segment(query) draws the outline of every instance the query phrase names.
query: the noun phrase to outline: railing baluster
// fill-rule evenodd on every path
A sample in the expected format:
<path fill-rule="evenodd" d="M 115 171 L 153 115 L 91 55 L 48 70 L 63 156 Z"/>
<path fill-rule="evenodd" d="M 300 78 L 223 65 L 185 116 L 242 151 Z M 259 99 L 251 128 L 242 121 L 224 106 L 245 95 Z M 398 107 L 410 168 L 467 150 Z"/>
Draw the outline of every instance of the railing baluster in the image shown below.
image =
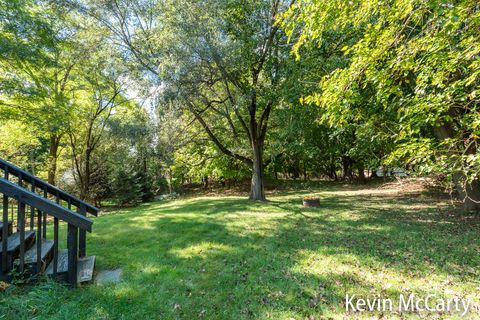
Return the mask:
<path fill-rule="evenodd" d="M 86 255 L 86 231 L 84 230 L 80 230 L 79 233 L 79 257 L 85 257 Z M 86 207 L 83 205 L 81 205 L 81 206 L 77 208 L 77 210 L 81 215 L 86 217 Z"/>
<path fill-rule="evenodd" d="M 77 267 L 79 254 L 78 249 L 78 242 L 79 232 L 78 228 L 71 224 L 68 224 L 68 236 L 67 240 L 68 254 L 68 282 L 72 285 L 76 285 L 77 281 Z M 69 197 L 68 202 L 68 209 L 71 210 L 72 206 L 71 200 Z M 81 245 L 82 243 L 80 239 L 80 257 L 81 255 L 82 249 Z M 81 236 L 83 230 L 80 230 L 80 238 Z M 77 206 L 77 210 L 79 209 Z"/>
<path fill-rule="evenodd" d="M 37 210 L 37 272 L 41 272 L 42 264 L 41 254 L 42 242 L 42 216 L 42 212 L 39 210 Z"/>
<path fill-rule="evenodd" d="M 59 221 L 57 217 L 54 217 L 54 245 L 53 252 L 54 250 L 53 265 L 53 275 L 55 276 L 57 275 L 58 265 L 58 237 Z M 57 192 L 56 199 L 56 203 L 60 205 L 60 198 L 58 193 Z"/>
<path fill-rule="evenodd" d="M 67 274 L 68 282 L 73 285 L 77 284 L 78 258 L 86 256 L 86 232 L 91 230 L 92 221 L 86 218 L 87 212 L 97 216 L 98 209 L 41 180 L 27 172 L 20 169 L 0 159 L 0 170 L 4 170 L 5 180 L 0 179 L 0 189 L 3 194 L 2 231 L 0 235 L 2 239 L 1 270 L 6 275 L 13 266 L 18 266 L 18 272 L 23 273 L 27 270 L 26 257 L 27 244 L 36 240 L 36 261 L 32 261 L 36 266 L 36 273 L 42 272 L 45 266 L 42 257 L 43 246 L 47 235 L 47 224 L 48 212 L 53 216 L 53 254 L 52 269 L 54 277 L 58 276 L 60 266 L 59 251 L 59 227 L 60 219 L 66 222 L 67 228 L 68 269 Z M 18 257 L 9 255 L 8 246 L 9 226 L 14 226 L 19 237 L 19 265 L 12 260 Z M 53 196 L 57 205 L 62 206 L 68 205 L 68 211 L 50 203 Z M 10 174 L 18 178 L 17 183 L 8 180 Z M 74 205 L 78 214 L 70 213 Z M 44 202 L 40 194 L 43 189 Z M 9 210 L 13 216 L 9 221 Z"/>
<path fill-rule="evenodd" d="M 30 206 L 30 231 L 32 231 L 34 227 L 34 218 L 35 208 L 32 206 Z M 35 183 L 35 181 L 32 181 L 31 184 L 31 190 L 34 194 L 36 192 Z"/>
<path fill-rule="evenodd" d="M 12 200 L 8 200 L 10 201 L 12 205 L 10 207 L 10 220 L 12 223 L 12 228 L 13 230 L 14 222 L 15 222 L 14 215 L 15 208 L 14 203 L 15 203 L 13 199 L 10 199 Z"/>
<path fill-rule="evenodd" d="M 23 273 L 24 269 L 25 247 L 25 203 L 23 203 L 20 198 L 18 201 L 18 218 L 19 223 L 18 225 L 20 233 L 20 247 L 19 260 L 20 258 L 19 271 L 21 273 Z"/>
<path fill-rule="evenodd" d="M 47 231 L 47 213 L 45 212 L 43 212 L 43 239 L 46 239 Z M 48 198 L 48 193 L 46 185 L 44 188 L 44 198 Z"/>
<path fill-rule="evenodd" d="M 7 249 L 8 251 L 8 231 L 9 227 L 8 222 L 8 205 L 9 199 L 5 194 L 3 197 L 3 215 L 2 242 L 2 270 L 3 272 L 7 272 L 8 264 L 7 265 L 8 254 Z M 5 167 L 4 174 L 5 179 L 8 180 L 9 173 L 8 172 L 8 167 Z"/>
<path fill-rule="evenodd" d="M 98 209 L 82 200 L 71 195 L 59 189 L 55 186 L 49 184 L 36 177 L 32 174 L 25 171 L 1 159 L 0 160 L 0 166 L 10 170 L 10 174 L 19 177 L 22 175 L 24 180 L 30 183 L 34 180 L 37 188 L 46 188 L 48 193 L 54 196 L 58 195 L 61 198 L 59 199 L 67 201 L 70 197 L 72 205 L 79 207 L 81 203 L 87 207 L 87 212 L 92 214 L 96 216 L 98 213 Z"/>
<path fill-rule="evenodd" d="M 78 245 L 78 228 L 72 224 L 68 224 L 67 249 L 68 247 L 68 281 L 71 285 L 75 285 L 77 282 L 77 275 Z"/>
<path fill-rule="evenodd" d="M 20 218 L 19 213 L 20 211 L 18 210 L 20 205 L 19 201 L 18 203 L 17 201 L 17 229 L 19 228 L 20 224 Z M 20 187 L 24 187 L 23 186 L 22 174 L 19 174 L 18 179 L 18 183 Z"/>

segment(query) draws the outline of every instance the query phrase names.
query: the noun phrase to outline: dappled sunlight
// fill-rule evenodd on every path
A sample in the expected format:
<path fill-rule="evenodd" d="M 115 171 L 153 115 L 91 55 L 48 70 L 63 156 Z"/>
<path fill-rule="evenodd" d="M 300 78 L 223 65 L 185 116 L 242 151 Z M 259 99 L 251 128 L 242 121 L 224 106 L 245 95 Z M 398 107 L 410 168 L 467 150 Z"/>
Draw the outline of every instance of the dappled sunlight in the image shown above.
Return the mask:
<path fill-rule="evenodd" d="M 180 258 L 186 259 L 194 257 L 201 257 L 206 259 L 217 256 L 226 255 L 230 253 L 235 249 L 231 246 L 209 242 L 204 242 L 184 248 L 179 249 L 174 247 L 170 252 L 175 255 L 176 255 Z"/>
<path fill-rule="evenodd" d="M 345 294 L 357 294 L 361 305 L 375 308 L 363 298 L 380 300 L 402 294 L 439 296 L 457 299 L 472 298 L 473 310 L 464 318 L 480 318 L 480 0 L 251 0 L 4 0 L 0 4 L 0 192 L 3 196 L 3 213 L 0 222 L 0 319 L 137 319 L 332 320 L 361 319 L 460 318 L 448 308 L 430 309 L 424 297 L 419 297 L 409 310 L 378 308 L 377 312 L 349 311 Z"/>
<path fill-rule="evenodd" d="M 383 290 L 389 289 L 394 290 L 399 292 L 403 290 L 412 291 L 417 291 L 422 289 L 426 284 L 439 283 L 443 276 L 436 279 L 430 279 L 426 280 L 421 278 L 406 282 L 405 279 L 405 273 L 370 257 L 360 257 L 346 252 L 333 255 L 319 255 L 317 251 L 312 251 L 302 250 L 296 258 L 297 264 L 291 268 L 291 272 L 298 273 L 317 275 L 323 274 L 324 270 L 328 270 L 328 274 L 334 278 L 342 277 L 362 279 L 365 285 L 366 289 L 376 291 L 378 286 Z M 358 289 L 358 284 L 354 280 L 349 286 L 348 290 Z M 415 276 L 416 271 L 412 269 L 410 275 Z M 340 282 L 336 284 L 342 285 Z"/>
<path fill-rule="evenodd" d="M 105 319 L 109 317 L 109 312 L 104 307 L 100 306 L 96 306 L 93 310 L 93 316 L 96 318 L 103 319 L 101 318 Z"/>
<path fill-rule="evenodd" d="M 116 299 L 123 299 L 127 298 L 130 299 L 134 299 L 139 297 L 139 292 L 130 286 L 129 286 L 124 283 L 122 284 L 110 284 L 110 286 L 115 286 L 113 293 Z"/>
<path fill-rule="evenodd" d="M 120 283 L 99 288 L 85 287 L 85 294 L 100 305 L 94 314 L 117 315 L 119 311 L 108 307 L 108 303 L 119 301 L 130 310 L 134 308 L 142 318 L 153 312 L 163 319 L 194 318 L 200 313 L 222 314 L 222 318 L 232 318 L 299 319 L 342 314 L 348 318 L 344 311 L 345 293 L 369 296 L 394 297 L 400 293 L 411 292 L 418 294 L 434 293 L 446 297 L 471 297 L 476 304 L 480 303 L 477 292 L 479 287 L 478 221 L 472 218 L 468 224 L 462 223 L 457 212 L 451 217 L 452 207 L 437 204 L 425 197 L 401 198 L 379 195 L 372 197 L 339 193 L 334 189 L 331 195 L 321 195 L 329 190 L 315 192 L 321 197 L 321 206 L 317 208 L 304 208 L 301 203 L 302 193 L 277 194 L 266 203 L 253 203 L 238 197 L 202 197 L 150 203 L 137 208 L 121 210 L 121 214 L 112 213 L 95 219 L 95 231 L 89 239 L 88 250 L 97 256 L 97 270 L 122 268 L 124 274 Z M 65 235 L 65 226 L 61 227 L 61 234 Z"/>

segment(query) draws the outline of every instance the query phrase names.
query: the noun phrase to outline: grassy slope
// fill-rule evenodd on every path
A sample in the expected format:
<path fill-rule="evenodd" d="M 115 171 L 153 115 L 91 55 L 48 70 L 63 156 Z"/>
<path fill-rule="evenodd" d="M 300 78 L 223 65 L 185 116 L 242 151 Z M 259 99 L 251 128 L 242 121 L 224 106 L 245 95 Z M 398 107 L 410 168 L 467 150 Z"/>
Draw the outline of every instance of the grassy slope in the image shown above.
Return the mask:
<path fill-rule="evenodd" d="M 93 234 L 89 238 L 89 253 L 97 255 L 97 270 L 119 268 L 124 270 L 123 282 L 102 287 L 93 284 L 72 291 L 50 282 L 34 288 L 15 288 L 0 295 L 0 319 L 38 318 L 43 319 L 193 319 L 202 317 L 208 319 L 313 319 L 322 316 L 343 318 L 345 293 L 366 297 L 382 296 L 397 299 L 399 292 L 420 294 L 435 293 L 449 297 L 471 297 L 479 304 L 480 262 L 479 218 L 460 216 L 445 202 L 433 201 L 426 196 L 397 194 L 389 190 L 373 188 L 369 190 L 335 184 L 324 184 L 313 191 L 322 197 L 321 209 L 303 209 L 298 200 L 308 191 L 272 194 L 268 203 L 252 203 L 241 197 L 202 197 L 147 204 L 137 208 L 119 211 L 95 219 Z"/>

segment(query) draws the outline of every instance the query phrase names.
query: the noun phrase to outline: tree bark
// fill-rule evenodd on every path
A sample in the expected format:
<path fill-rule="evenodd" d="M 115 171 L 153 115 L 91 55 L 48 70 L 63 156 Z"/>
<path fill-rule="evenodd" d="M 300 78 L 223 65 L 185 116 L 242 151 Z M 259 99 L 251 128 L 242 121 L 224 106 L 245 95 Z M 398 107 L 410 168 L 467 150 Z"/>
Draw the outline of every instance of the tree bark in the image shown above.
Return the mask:
<path fill-rule="evenodd" d="M 56 175 L 57 167 L 58 151 L 60 140 L 60 136 L 59 136 L 55 134 L 51 134 L 50 136 L 49 149 L 49 156 L 48 177 L 48 183 L 52 185 L 56 185 Z"/>
<path fill-rule="evenodd" d="M 300 170 L 301 172 L 300 166 L 300 162 L 298 158 L 297 157 L 294 161 L 292 169 L 292 172 L 293 180 L 296 180 L 300 178 Z"/>
<path fill-rule="evenodd" d="M 303 162 L 303 177 L 304 181 L 307 181 L 308 180 L 307 173 L 307 167 L 305 159 Z"/>
<path fill-rule="evenodd" d="M 203 189 L 208 189 L 209 181 L 208 182 L 209 178 L 207 174 L 206 177 L 205 175 L 202 179 L 203 183 Z"/>
<path fill-rule="evenodd" d="M 454 182 L 458 197 L 463 203 L 464 208 L 468 210 L 480 210 L 480 182 L 478 177 L 470 183 L 464 181 L 466 178 L 462 172 L 457 172 L 453 174 L 453 182 Z M 454 130 L 449 124 L 445 124 L 435 128 L 434 130 L 435 136 L 439 139 L 455 138 Z M 467 154 L 475 154 L 476 150 L 474 148 L 470 148 L 464 151 Z"/>
<path fill-rule="evenodd" d="M 365 170 L 364 166 L 362 165 L 364 164 L 359 164 L 358 167 L 358 173 L 360 182 L 364 184 L 366 183 Z"/>
<path fill-rule="evenodd" d="M 82 180 L 84 182 L 81 184 L 80 199 L 85 200 L 86 200 L 89 195 L 90 184 L 91 176 L 91 152 L 93 151 L 90 146 L 87 146 L 87 149 L 85 155 L 85 159 L 84 176 Z"/>
<path fill-rule="evenodd" d="M 171 169 L 172 168 L 169 168 L 168 173 L 168 184 L 169 194 L 172 194 L 173 192 L 173 173 Z"/>
<path fill-rule="evenodd" d="M 470 183 L 467 183 L 465 187 L 465 193 L 463 199 L 462 197 L 464 206 L 467 210 L 474 210 L 479 211 L 480 209 L 480 182 L 477 177 L 477 179 Z"/>
<path fill-rule="evenodd" d="M 257 201 L 265 201 L 266 199 L 264 189 L 264 183 L 263 160 L 263 149 L 262 142 L 253 140 L 252 144 L 253 152 L 253 163 L 252 170 L 251 189 L 249 199 Z"/>
<path fill-rule="evenodd" d="M 336 171 L 336 161 L 334 157 L 333 156 L 330 160 L 329 166 L 329 170 L 328 172 L 329 178 L 335 181 L 338 181 L 338 177 Z"/>
<path fill-rule="evenodd" d="M 343 180 L 347 180 L 352 178 L 352 163 L 353 163 L 352 159 L 348 156 L 342 156 L 342 163 L 343 173 L 342 171 L 343 176 Z"/>

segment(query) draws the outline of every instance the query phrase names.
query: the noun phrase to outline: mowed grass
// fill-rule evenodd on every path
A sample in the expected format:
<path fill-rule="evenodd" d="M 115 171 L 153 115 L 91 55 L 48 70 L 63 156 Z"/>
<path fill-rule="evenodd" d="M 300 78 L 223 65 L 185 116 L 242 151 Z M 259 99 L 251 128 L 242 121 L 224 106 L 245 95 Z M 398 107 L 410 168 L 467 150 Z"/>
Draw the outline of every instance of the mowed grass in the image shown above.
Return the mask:
<path fill-rule="evenodd" d="M 237 196 L 196 197 L 146 204 L 136 208 L 114 211 L 95 219 L 93 233 L 88 236 L 88 253 L 97 256 L 97 270 L 122 268 L 123 276 L 121 283 L 100 286 L 93 284 L 72 290 L 47 280 L 38 286 L 17 286 L 0 295 L 0 319 L 258 319 L 387 318 L 451 318 L 457 316 L 425 313 L 383 314 L 379 312 L 357 314 L 345 312 L 345 295 L 398 299 L 399 293 L 423 296 L 431 293 L 448 298 L 471 298 L 477 311 L 480 303 L 480 220 L 478 215 L 470 215 L 457 210 L 446 200 L 431 197 L 427 194 L 398 192 L 398 186 L 353 186 L 323 182 L 312 189 L 268 194 L 268 203 L 254 203 Z M 306 209 L 301 206 L 301 197 L 314 194 L 321 197 L 321 208 Z M 479 317 L 475 311 L 468 314 L 468 318 Z"/>

